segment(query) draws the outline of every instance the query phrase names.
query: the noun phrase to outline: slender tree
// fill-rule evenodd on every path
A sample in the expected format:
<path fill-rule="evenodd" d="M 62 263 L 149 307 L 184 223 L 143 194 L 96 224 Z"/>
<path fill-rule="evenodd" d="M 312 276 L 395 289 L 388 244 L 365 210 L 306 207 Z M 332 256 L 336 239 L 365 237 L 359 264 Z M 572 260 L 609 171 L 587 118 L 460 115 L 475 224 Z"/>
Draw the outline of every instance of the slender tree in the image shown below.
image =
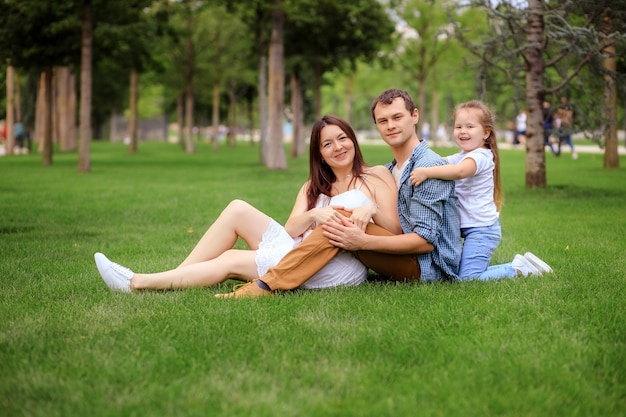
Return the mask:
<path fill-rule="evenodd" d="M 75 77 L 68 66 L 59 66 L 54 69 L 56 84 L 56 111 L 54 115 L 56 122 L 56 129 L 60 151 L 71 151 L 75 150 L 77 145 L 76 136 L 76 100 Z"/>
<path fill-rule="evenodd" d="M 437 113 L 437 108 L 430 108 L 427 104 L 427 95 L 430 90 L 434 91 L 434 80 L 433 74 L 439 74 L 437 65 L 441 59 L 445 59 L 446 52 L 450 50 L 450 43 L 454 41 L 451 31 L 446 27 L 450 26 L 445 7 L 447 2 L 442 0 L 425 2 L 420 0 L 403 2 L 401 7 L 397 8 L 398 14 L 406 24 L 400 33 L 403 37 L 400 41 L 403 52 L 397 56 L 403 70 L 417 81 L 417 98 L 420 117 L 418 124 L 418 132 L 429 115 Z"/>
<path fill-rule="evenodd" d="M 282 0 L 273 0 L 274 8 L 272 11 L 272 28 L 269 55 L 269 85 L 268 140 L 269 146 L 266 166 L 270 169 L 274 170 L 287 168 L 287 164 L 284 146 L 283 127 L 284 95 L 284 40 L 283 36 L 284 16 L 284 12 L 282 8 Z"/>
<path fill-rule="evenodd" d="M 93 41 L 92 32 L 92 7 L 91 0 L 85 0 L 83 4 L 83 14 L 81 24 L 82 31 L 81 64 L 80 83 L 81 87 L 80 100 L 79 139 L 79 150 L 78 171 L 84 173 L 90 172 L 91 167 L 90 156 L 91 130 L 91 103 L 92 81 L 92 45 Z"/>
<path fill-rule="evenodd" d="M 618 125 L 617 117 L 618 113 L 617 102 L 619 77 L 617 63 L 619 54 L 618 50 L 619 44 L 623 46 L 624 34 L 626 30 L 626 1 L 597 0 L 592 2 L 582 2 L 573 8 L 573 12 L 593 21 L 593 25 L 599 31 L 602 45 L 601 56 L 601 65 L 591 67 L 596 68 L 600 70 L 591 71 L 591 76 L 600 76 L 604 79 L 601 117 L 602 123 L 605 127 L 603 132 L 604 158 L 604 168 L 619 168 L 618 141 L 617 135 Z"/>
<path fill-rule="evenodd" d="M 194 40 L 192 35 L 194 22 L 191 10 L 188 10 L 187 19 L 186 23 L 189 35 L 186 41 L 187 47 L 186 52 L 186 70 L 184 74 L 185 80 L 185 122 L 186 150 L 189 155 L 195 153 L 195 145 L 193 139 L 194 102 L 194 77 L 196 72 L 195 51 L 195 47 Z"/>
<path fill-rule="evenodd" d="M 14 150 L 14 111 L 15 107 L 14 102 L 14 87 L 15 85 L 14 70 L 13 66 L 9 64 L 7 66 L 6 77 L 7 87 L 6 89 L 7 93 L 6 120 L 5 118 L 6 128 L 6 134 L 5 151 L 7 155 L 12 155 Z"/>
<path fill-rule="evenodd" d="M 175 4 L 171 12 L 170 29 L 163 41 L 163 65 L 165 69 L 162 78 L 172 102 L 181 96 L 182 112 L 183 120 L 178 120 L 178 124 L 184 124 L 183 134 L 186 152 L 190 154 L 195 153 L 195 144 L 193 140 L 193 131 L 196 103 L 202 104 L 202 99 L 206 97 L 213 97 L 213 71 L 211 59 L 215 57 L 212 43 L 212 31 L 214 18 L 211 14 L 211 7 L 199 2 L 186 0 Z"/>
<path fill-rule="evenodd" d="M 138 100 L 138 71 L 133 67 L 130 74 L 130 111 L 128 135 L 130 141 L 128 150 L 131 154 L 137 152 L 138 142 L 137 130 L 138 118 L 137 106 Z"/>
<path fill-rule="evenodd" d="M 603 110 L 604 108 L 604 119 L 608 122 L 605 131 L 605 139 L 604 168 L 619 168 L 619 163 L 617 133 L 617 84 L 616 80 L 617 66 L 616 51 L 615 42 L 610 39 L 610 34 L 614 32 L 614 18 L 609 14 L 608 11 L 602 15 L 601 22 L 602 35 L 607 46 L 603 52 L 603 64 L 605 84 Z"/>
<path fill-rule="evenodd" d="M 238 93 L 238 86 L 249 83 L 250 45 L 252 37 L 238 16 L 222 6 L 214 5 L 203 10 L 199 20 L 195 36 L 198 47 L 197 61 L 198 71 L 196 91 L 212 91 L 212 141 L 214 150 L 219 149 L 218 134 L 222 106 L 220 104 L 223 91 L 229 98 L 229 113 L 235 110 Z M 228 138 L 232 137 L 230 128 Z M 233 134 L 235 129 L 231 129 Z"/>
<path fill-rule="evenodd" d="M 233 10 L 240 18 L 248 28 L 249 32 L 253 34 L 255 42 L 253 48 L 256 55 L 257 69 L 257 108 L 259 123 L 259 162 L 264 165 L 267 165 L 269 148 L 268 136 L 268 50 L 271 36 L 272 10 L 273 4 L 272 0 L 251 0 L 244 2 L 232 1 L 226 1 L 229 10 Z"/>
<path fill-rule="evenodd" d="M 301 80 L 295 69 L 292 69 L 290 77 L 291 100 L 292 142 L 291 156 L 298 157 L 306 152 L 306 145 L 303 132 L 304 128 L 304 119 L 303 96 Z"/>

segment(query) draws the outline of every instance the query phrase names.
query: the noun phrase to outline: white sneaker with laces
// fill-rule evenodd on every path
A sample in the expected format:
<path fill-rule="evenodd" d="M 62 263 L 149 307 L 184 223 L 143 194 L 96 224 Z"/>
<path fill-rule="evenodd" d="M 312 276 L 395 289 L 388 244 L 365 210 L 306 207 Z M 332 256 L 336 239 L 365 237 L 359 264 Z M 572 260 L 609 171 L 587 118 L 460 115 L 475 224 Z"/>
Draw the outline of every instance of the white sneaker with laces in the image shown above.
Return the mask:
<path fill-rule="evenodd" d="M 546 263 L 539 258 L 537 256 L 530 252 L 525 252 L 524 257 L 532 263 L 534 267 L 538 270 L 540 274 L 547 273 L 552 273 L 553 269 Z"/>
<path fill-rule="evenodd" d="M 99 273 L 107 285 L 112 291 L 131 292 L 130 282 L 134 274 L 134 272 L 129 269 L 111 261 L 102 253 L 95 253 L 94 256 Z"/>
<path fill-rule="evenodd" d="M 522 276 L 535 275 L 539 275 L 539 272 L 531 262 L 523 256 L 519 254 L 516 254 L 511 265 L 512 267 L 521 272 Z"/>

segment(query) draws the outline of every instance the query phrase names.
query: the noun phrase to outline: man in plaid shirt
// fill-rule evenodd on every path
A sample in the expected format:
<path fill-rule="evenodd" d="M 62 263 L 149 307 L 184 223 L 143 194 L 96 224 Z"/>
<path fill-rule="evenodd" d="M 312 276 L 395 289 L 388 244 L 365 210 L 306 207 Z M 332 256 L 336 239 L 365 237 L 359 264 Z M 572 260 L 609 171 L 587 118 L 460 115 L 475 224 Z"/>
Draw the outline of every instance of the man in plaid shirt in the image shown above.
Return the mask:
<path fill-rule="evenodd" d="M 251 282 L 228 294 L 217 294 L 218 298 L 267 296 L 276 290 L 285 290 L 297 288 L 333 258 L 340 249 L 352 251 L 367 266 L 387 278 L 400 281 L 432 281 L 457 279 L 461 251 L 460 222 L 453 180 L 428 179 L 417 188 L 410 183 L 410 173 L 414 168 L 444 165 L 445 161 L 416 136 L 416 126 L 419 119 L 419 112 L 409 94 L 403 90 L 391 89 L 382 93 L 372 104 L 372 116 L 382 138 L 391 148 L 394 159 L 388 166 L 398 185 L 398 209 L 403 235 L 394 235 L 375 225 L 368 226 L 365 232 L 346 219 L 340 223 L 329 222 L 318 228 L 298 246 L 289 252 L 278 264 L 257 280 Z"/>

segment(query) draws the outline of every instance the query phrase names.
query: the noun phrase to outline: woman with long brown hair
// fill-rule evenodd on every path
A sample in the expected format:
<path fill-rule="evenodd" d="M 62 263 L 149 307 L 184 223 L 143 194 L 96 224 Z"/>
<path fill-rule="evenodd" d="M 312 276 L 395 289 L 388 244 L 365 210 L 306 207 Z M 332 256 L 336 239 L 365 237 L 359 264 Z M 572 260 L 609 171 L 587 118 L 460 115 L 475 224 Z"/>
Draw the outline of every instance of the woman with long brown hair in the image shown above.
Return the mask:
<path fill-rule="evenodd" d="M 111 290 L 125 292 L 147 289 L 167 289 L 212 286 L 230 278 L 251 281 L 260 277 L 271 267 L 277 264 L 283 256 L 305 239 L 312 230 L 330 220 L 339 220 L 344 216 L 339 210 L 347 210 L 351 221 L 363 229 L 372 221 L 393 233 L 401 233 L 397 210 L 397 189 L 390 172 L 383 166 L 369 166 L 364 162 L 355 133 L 350 125 L 339 117 L 327 115 L 313 124 L 310 143 L 310 167 L 309 178 L 300 189 L 291 213 L 284 227 L 268 216 L 242 200 L 233 200 L 222 212 L 183 262 L 176 269 L 150 274 L 137 273 L 108 259 L 101 253 L 95 253 L 96 265 L 103 279 Z M 367 268 L 348 251 L 341 251 L 330 262 L 304 284 L 302 288 L 323 288 L 341 285 L 358 285 L 367 278 Z M 247 243 L 249 250 L 232 249 L 239 236 Z"/>

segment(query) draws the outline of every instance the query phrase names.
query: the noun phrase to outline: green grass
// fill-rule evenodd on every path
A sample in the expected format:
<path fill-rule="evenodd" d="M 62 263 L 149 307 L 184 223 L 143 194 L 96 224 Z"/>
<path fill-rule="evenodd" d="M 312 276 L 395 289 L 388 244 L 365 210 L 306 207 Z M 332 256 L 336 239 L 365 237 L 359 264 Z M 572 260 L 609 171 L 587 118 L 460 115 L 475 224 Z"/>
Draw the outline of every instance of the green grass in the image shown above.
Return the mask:
<path fill-rule="evenodd" d="M 626 175 L 624 170 L 602 170 L 602 154 L 582 154 L 578 160 L 547 156 L 548 189 L 525 190 L 523 150 L 501 151 L 506 199 L 502 216 L 503 240 L 492 261 L 509 262 L 515 253 L 531 250 L 555 268 L 555 274 L 501 281 L 424 285 L 368 283 L 360 287 L 291 293 L 257 300 L 218 300 L 212 294 L 232 288 L 233 280 L 214 288 L 132 294 L 111 293 L 99 278 L 92 256 L 98 250 L 137 271 L 152 272 L 177 266 L 230 199 L 243 198 L 283 223 L 308 169 L 307 158 L 289 159 L 289 170 L 271 172 L 258 165 L 257 149 L 244 144 L 214 152 L 202 144 L 191 157 L 172 144 L 141 144 L 138 155 L 127 155 L 125 146 L 98 142 L 92 144 L 92 173 L 78 174 L 76 154 L 55 154 L 53 167 L 42 167 L 39 154 L 0 158 L 0 416 L 451 416 L 626 416 Z M 369 163 L 385 163 L 392 157 L 385 146 L 367 146 L 363 151 Z"/>

